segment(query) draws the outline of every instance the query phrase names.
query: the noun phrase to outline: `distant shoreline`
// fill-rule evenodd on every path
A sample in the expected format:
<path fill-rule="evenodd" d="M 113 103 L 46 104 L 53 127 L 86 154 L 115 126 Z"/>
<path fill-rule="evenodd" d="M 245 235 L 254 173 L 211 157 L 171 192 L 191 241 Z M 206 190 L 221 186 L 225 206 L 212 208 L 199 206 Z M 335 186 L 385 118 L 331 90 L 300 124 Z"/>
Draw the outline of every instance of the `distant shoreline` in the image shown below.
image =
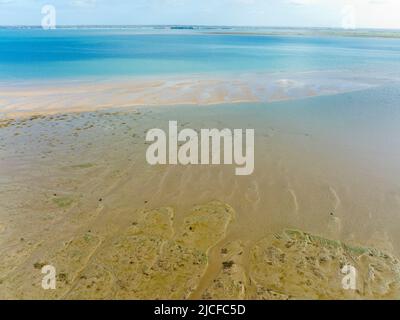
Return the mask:
<path fill-rule="evenodd" d="M 249 35 L 270 36 L 277 35 L 300 36 L 332 36 L 355 37 L 367 37 L 390 38 L 400 38 L 400 29 L 366 29 L 362 28 L 358 29 L 324 28 L 282 27 L 262 27 L 240 26 L 219 26 L 185 25 L 85 25 L 61 25 L 56 29 L 65 30 L 74 30 L 78 29 L 83 30 L 108 30 L 130 30 L 153 31 L 173 31 L 177 32 L 182 31 L 203 34 L 230 35 Z M 13 26 L 0 26 L 0 30 L 40 30 L 41 26 L 29 26 L 17 25 Z"/>

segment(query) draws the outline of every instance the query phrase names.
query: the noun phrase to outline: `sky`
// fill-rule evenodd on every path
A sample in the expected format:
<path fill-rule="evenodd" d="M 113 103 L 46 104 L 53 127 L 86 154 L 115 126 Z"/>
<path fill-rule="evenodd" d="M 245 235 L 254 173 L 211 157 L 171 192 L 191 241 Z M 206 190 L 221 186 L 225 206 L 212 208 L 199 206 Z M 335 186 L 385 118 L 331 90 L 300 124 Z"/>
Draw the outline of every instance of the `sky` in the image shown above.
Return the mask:
<path fill-rule="evenodd" d="M 41 10 L 44 5 L 49 4 L 55 6 L 57 25 L 151 25 L 158 24 L 260 26 L 318 27 L 383 28 L 400 29 L 400 0 L 0 0 L 0 25 L 40 25 L 43 17 Z"/>

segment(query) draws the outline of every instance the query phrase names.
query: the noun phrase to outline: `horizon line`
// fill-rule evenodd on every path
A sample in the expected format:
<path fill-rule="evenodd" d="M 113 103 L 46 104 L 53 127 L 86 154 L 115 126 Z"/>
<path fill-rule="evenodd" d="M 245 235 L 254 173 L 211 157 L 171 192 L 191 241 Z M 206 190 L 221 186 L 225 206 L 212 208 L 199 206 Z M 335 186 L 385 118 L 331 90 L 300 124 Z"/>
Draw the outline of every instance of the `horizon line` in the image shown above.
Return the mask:
<path fill-rule="evenodd" d="M 135 27 L 184 27 L 189 28 L 194 27 L 225 28 L 253 28 L 290 29 L 326 29 L 348 31 L 366 30 L 387 31 L 400 31 L 400 28 L 379 28 L 363 27 L 351 29 L 347 29 L 339 27 L 317 26 L 288 26 L 248 25 L 218 25 L 196 24 L 103 24 L 61 24 L 56 26 L 59 28 L 82 27 L 90 28 L 91 27 L 102 27 L 117 28 L 126 27 L 124 28 Z M 41 25 L 35 25 L 13 24 L 1 25 L 0 23 L 0 28 L 24 27 L 35 28 L 42 28 Z"/>

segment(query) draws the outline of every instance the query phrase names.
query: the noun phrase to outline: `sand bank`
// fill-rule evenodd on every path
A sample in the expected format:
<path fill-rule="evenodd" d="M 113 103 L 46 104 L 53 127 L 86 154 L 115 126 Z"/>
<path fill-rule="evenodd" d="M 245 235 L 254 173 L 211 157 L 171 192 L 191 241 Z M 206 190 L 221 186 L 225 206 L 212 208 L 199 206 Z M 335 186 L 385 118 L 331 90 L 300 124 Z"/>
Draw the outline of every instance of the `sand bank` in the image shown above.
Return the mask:
<path fill-rule="evenodd" d="M 70 81 L 47 83 L 24 83 L 11 85 L 5 84 L 0 85 L 0 114 L 4 117 L 28 116 L 35 114 L 47 114 L 67 112 L 77 112 L 136 106 L 193 105 L 208 105 L 226 103 L 253 102 L 268 102 L 297 99 L 323 95 L 329 95 L 366 89 L 390 81 L 390 77 L 381 77 L 371 74 L 360 74 L 356 76 L 344 71 L 336 72 L 313 72 L 285 74 L 241 74 L 214 76 L 196 75 L 173 77 L 118 79 L 103 81 L 96 80 L 90 81 Z"/>

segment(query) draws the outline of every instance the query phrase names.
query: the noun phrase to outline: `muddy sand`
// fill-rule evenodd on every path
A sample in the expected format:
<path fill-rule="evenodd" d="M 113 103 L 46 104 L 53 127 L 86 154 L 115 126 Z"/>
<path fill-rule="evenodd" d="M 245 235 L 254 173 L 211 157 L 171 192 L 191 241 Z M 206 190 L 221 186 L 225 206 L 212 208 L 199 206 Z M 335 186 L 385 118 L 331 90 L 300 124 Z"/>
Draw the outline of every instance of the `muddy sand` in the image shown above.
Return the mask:
<path fill-rule="evenodd" d="M 323 299 L 359 299 L 386 298 L 395 299 L 400 297 L 400 264 L 390 237 L 380 225 L 374 229 L 367 219 L 363 230 L 355 218 L 344 213 L 352 207 L 357 217 L 357 206 L 348 207 L 349 199 L 364 204 L 365 197 L 357 198 L 357 192 L 346 193 L 340 182 L 321 175 L 322 169 L 305 167 L 299 155 L 294 162 L 305 171 L 294 170 L 291 154 L 281 153 L 278 147 L 288 140 L 309 141 L 308 135 L 282 133 L 270 127 L 258 132 L 257 139 L 276 153 L 258 154 L 257 169 L 262 162 L 263 175 L 259 168 L 255 176 L 238 178 L 230 167 L 150 166 L 145 162 L 145 132 L 152 127 L 165 124 L 168 117 L 181 115 L 181 126 L 201 126 L 202 122 L 190 122 L 195 111 L 170 110 L 166 112 L 148 108 L 54 114 L 2 120 L 0 134 L 0 298 L 11 299 Z M 42 290 L 41 267 L 52 264 L 57 270 L 57 290 Z M 357 269 L 357 290 L 343 290 L 341 269 L 348 263 Z M 227 124 L 218 124 L 220 117 L 213 117 L 215 126 Z"/>

